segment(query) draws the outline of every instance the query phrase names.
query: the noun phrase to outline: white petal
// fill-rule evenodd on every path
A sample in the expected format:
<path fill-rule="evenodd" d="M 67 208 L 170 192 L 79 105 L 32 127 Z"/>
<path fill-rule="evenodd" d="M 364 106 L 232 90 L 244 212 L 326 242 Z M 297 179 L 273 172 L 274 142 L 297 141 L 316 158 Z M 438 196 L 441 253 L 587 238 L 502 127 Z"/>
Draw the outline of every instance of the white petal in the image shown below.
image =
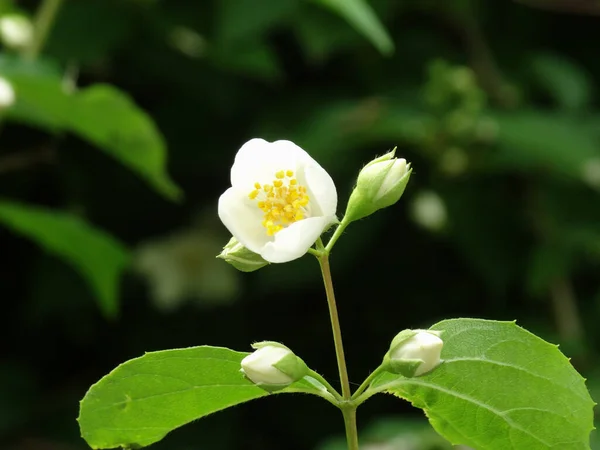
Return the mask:
<path fill-rule="evenodd" d="M 230 188 L 219 198 L 218 209 L 218 214 L 222 222 L 234 237 L 247 248 L 256 253 L 260 253 L 265 244 L 273 238 L 266 235 L 266 230 L 262 225 L 262 211 L 255 205 L 247 203 L 247 194 L 234 188 Z"/>
<path fill-rule="evenodd" d="M 329 224 L 335 221 L 335 217 L 331 216 L 325 216 L 323 217 L 314 217 L 298 221 L 292 224 L 288 227 L 276 233 L 274 241 L 266 243 L 263 249 L 259 252 L 264 259 L 273 263 L 282 263 L 294 260 L 306 254 L 308 250 L 315 242 Z"/>
<path fill-rule="evenodd" d="M 292 142 L 281 140 L 270 143 L 262 139 L 255 138 L 249 141 L 242 146 L 238 152 L 231 170 L 231 180 L 232 186 L 249 192 L 254 189 L 253 186 L 255 182 L 263 183 L 271 183 L 274 178 L 275 172 L 282 170 L 291 170 L 296 172 L 299 163 L 310 157 L 305 151 Z"/>
<path fill-rule="evenodd" d="M 306 165 L 303 169 L 298 181 L 307 187 L 310 200 L 311 216 L 335 216 L 337 207 L 337 193 L 335 185 L 330 175 L 317 163 L 311 158 L 312 162 Z"/>
<path fill-rule="evenodd" d="M 278 363 L 281 359 L 290 354 L 289 350 L 272 346 L 270 347 L 264 347 L 245 357 L 241 362 L 241 366 L 246 376 L 255 383 L 260 384 L 284 385 L 295 381 L 290 377 L 272 365 Z"/>

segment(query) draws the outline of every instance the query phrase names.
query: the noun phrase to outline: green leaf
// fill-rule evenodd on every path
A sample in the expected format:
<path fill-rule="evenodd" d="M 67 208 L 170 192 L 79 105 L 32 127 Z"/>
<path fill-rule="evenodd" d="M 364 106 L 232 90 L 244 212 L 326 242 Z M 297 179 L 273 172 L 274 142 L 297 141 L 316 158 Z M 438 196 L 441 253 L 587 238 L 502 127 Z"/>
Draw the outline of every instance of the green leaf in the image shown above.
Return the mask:
<path fill-rule="evenodd" d="M 281 78 L 281 70 L 274 53 L 263 40 L 247 39 L 245 41 L 234 46 L 227 46 L 220 48 L 216 48 L 209 54 L 212 62 L 221 69 L 235 73 L 246 75 L 257 79 L 274 81 Z"/>
<path fill-rule="evenodd" d="M 6 201 L 0 201 L 0 221 L 10 229 L 34 241 L 42 247 L 72 265 L 85 279 L 98 297 L 100 307 L 107 316 L 114 316 L 118 308 L 118 284 L 121 273 L 129 262 L 129 255 L 127 249 L 108 234 L 91 226 L 80 218 L 58 211 Z"/>
<path fill-rule="evenodd" d="M 588 126 L 562 115 L 545 113 L 534 111 L 524 111 L 505 114 L 496 114 L 495 118 L 499 126 L 498 147 L 494 153 L 490 155 L 489 162 L 492 167 L 497 168 L 514 169 L 523 171 L 538 170 L 545 170 L 555 175 L 562 176 L 566 175 L 581 180 L 585 163 L 596 157 L 598 153 L 596 138 Z"/>
<path fill-rule="evenodd" d="M 556 101 L 562 108 L 573 110 L 582 108 L 588 105 L 592 96 L 592 83 L 587 73 L 575 63 L 564 57 L 553 54 L 544 53 L 534 56 L 532 63 L 532 69 L 537 77 L 539 83 Z"/>
<path fill-rule="evenodd" d="M 181 190 L 171 181 L 166 172 L 166 147 L 162 137 L 149 115 L 139 108 L 135 104 L 126 94 L 109 85 L 95 85 L 77 93 L 68 124 L 70 130 L 94 143 L 123 164 L 140 175 L 159 192 L 171 199 L 176 200 L 181 197 Z"/>
<path fill-rule="evenodd" d="M 556 346 L 548 343 L 511 322 L 502 322 L 474 319 L 455 319 L 439 322 L 430 329 L 443 331 L 444 348 L 442 352 L 443 363 L 431 373 L 415 378 L 405 378 L 389 373 L 378 376 L 370 386 L 367 395 L 377 392 L 388 392 L 408 400 L 424 410 L 434 428 L 454 445 L 463 444 L 482 450 L 496 450 L 517 449 L 530 450 L 555 448 L 562 450 L 589 449 L 589 439 L 593 424 L 593 403 L 582 378 Z"/>
<path fill-rule="evenodd" d="M 79 421 L 82 436 L 92 448 L 143 447 L 161 440 L 169 432 L 198 418 L 241 403 L 269 395 L 266 391 L 253 384 L 240 373 L 241 360 L 249 354 L 219 347 L 201 346 L 196 347 L 153 352 L 127 362 L 121 365 L 90 388 L 81 403 Z M 329 395 L 321 384 L 315 379 L 308 376 L 276 394 L 299 392 L 315 394 L 325 398 Z"/>
<path fill-rule="evenodd" d="M 71 132 L 94 144 L 147 181 L 153 188 L 166 197 L 173 200 L 179 200 L 182 194 L 179 188 L 169 177 L 166 171 L 167 157 L 166 147 L 162 136 L 149 115 L 137 106 L 126 94 L 111 86 L 99 84 L 79 91 L 71 92 L 66 90 L 59 75 L 47 63 L 39 64 L 13 60 L 9 58 L 0 58 L 0 75 L 6 77 L 13 85 L 16 92 L 16 104 L 5 113 L 8 119 L 36 126 L 53 132 L 66 131 Z"/>
<path fill-rule="evenodd" d="M 220 40 L 224 42 L 240 41 L 246 39 L 252 40 L 261 35 L 274 26 L 292 16 L 297 8 L 299 0 L 221 0 L 218 4 L 218 24 L 217 28 Z"/>
<path fill-rule="evenodd" d="M 312 0 L 315 2 L 332 10 L 341 16 L 359 32 L 363 34 L 382 54 L 390 54 L 394 49 L 394 45 L 387 31 L 369 4 L 366 0 Z"/>

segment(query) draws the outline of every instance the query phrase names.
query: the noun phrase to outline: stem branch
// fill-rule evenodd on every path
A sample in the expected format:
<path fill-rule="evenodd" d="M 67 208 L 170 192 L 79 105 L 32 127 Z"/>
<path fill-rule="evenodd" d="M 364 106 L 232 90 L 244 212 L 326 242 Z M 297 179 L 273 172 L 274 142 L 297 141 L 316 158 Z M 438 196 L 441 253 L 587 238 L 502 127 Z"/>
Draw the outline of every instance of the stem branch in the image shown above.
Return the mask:
<path fill-rule="evenodd" d="M 343 399 L 348 400 L 351 398 L 351 394 L 346 365 L 342 339 L 341 331 L 335 298 L 328 255 L 324 254 L 319 260 L 321 268 L 328 303 L 334 341 L 340 379 Z"/>
<path fill-rule="evenodd" d="M 318 259 L 320 265 L 323 278 L 329 310 L 340 380 L 342 391 L 342 401 L 340 407 L 343 413 L 348 447 L 348 450 L 358 450 L 358 439 L 356 421 L 356 406 L 351 401 L 352 394 L 350 389 L 344 353 L 341 331 L 335 298 L 329 260 L 329 246 L 333 240 L 328 243 L 328 248 L 324 249 L 322 254 Z M 341 233 L 340 226 L 335 232 L 334 237 Z M 323 247 L 322 241 L 317 241 L 317 248 Z"/>
<path fill-rule="evenodd" d="M 375 377 L 381 373 L 382 371 L 382 367 L 380 366 L 369 375 L 355 392 L 352 396 L 352 400 L 354 400 L 358 399 L 363 392 L 367 389 Z M 359 404 L 361 403 L 363 402 L 359 402 Z"/>
<path fill-rule="evenodd" d="M 31 60 L 35 60 L 41 51 L 45 43 L 49 33 L 54 23 L 57 14 L 62 4 L 63 0 L 43 0 L 36 14 L 34 21 L 34 35 L 31 43 L 25 51 L 25 56 Z"/>

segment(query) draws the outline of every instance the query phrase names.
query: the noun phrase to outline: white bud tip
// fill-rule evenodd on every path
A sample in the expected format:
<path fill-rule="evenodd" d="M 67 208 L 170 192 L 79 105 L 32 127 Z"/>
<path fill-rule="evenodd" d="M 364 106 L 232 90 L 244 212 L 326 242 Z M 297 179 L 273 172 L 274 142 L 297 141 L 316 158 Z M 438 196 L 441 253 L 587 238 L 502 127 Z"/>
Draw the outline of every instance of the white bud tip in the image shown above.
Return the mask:
<path fill-rule="evenodd" d="M 415 371 L 414 376 L 420 376 L 432 370 L 439 365 L 441 361 L 440 356 L 444 344 L 442 339 L 439 337 L 437 332 L 426 330 L 414 330 L 418 332 L 408 339 L 400 344 L 391 351 L 390 358 L 396 361 L 406 361 L 421 360 L 422 362 Z"/>
<path fill-rule="evenodd" d="M 241 362 L 241 366 L 245 376 L 257 385 L 286 385 L 291 384 L 294 380 L 288 375 L 276 368 L 275 365 L 292 352 L 286 348 L 282 347 L 268 345 L 260 348 L 251 354 L 245 357 Z"/>
<path fill-rule="evenodd" d="M 0 37 L 5 45 L 12 48 L 23 48 L 31 43 L 33 36 L 33 27 L 31 22 L 27 17 L 19 15 L 12 14 L 1 17 L 0 20 Z"/>
<path fill-rule="evenodd" d="M 14 104 L 15 100 L 15 93 L 11 83 L 4 78 L 0 77 L 0 108 L 5 108 L 9 107 Z"/>

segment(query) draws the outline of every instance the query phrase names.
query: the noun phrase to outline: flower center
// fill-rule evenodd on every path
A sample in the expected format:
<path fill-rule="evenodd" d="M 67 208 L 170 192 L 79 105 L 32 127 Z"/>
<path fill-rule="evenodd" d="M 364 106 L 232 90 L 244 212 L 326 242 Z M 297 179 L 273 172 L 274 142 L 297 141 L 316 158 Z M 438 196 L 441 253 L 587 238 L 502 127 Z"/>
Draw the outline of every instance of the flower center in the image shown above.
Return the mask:
<path fill-rule="evenodd" d="M 272 236 L 292 223 L 306 218 L 308 211 L 309 195 L 308 197 L 306 187 L 299 185 L 297 179 L 293 177 L 295 172 L 289 170 L 281 170 L 275 173 L 275 178 L 271 184 L 260 185 L 257 181 L 254 185 L 254 189 L 247 196 L 252 200 L 257 200 L 257 205 L 264 213 L 262 224 L 265 228 L 268 236 Z"/>

